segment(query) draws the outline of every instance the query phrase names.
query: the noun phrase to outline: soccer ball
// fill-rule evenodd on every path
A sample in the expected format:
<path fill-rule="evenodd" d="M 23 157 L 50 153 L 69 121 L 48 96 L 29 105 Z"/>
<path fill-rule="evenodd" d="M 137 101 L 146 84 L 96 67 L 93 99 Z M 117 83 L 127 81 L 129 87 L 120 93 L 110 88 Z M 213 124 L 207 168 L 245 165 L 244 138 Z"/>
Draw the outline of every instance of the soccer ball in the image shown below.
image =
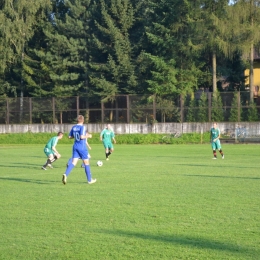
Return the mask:
<path fill-rule="evenodd" d="M 97 166 L 101 167 L 103 164 L 103 162 L 99 160 L 98 162 L 97 160 Z"/>

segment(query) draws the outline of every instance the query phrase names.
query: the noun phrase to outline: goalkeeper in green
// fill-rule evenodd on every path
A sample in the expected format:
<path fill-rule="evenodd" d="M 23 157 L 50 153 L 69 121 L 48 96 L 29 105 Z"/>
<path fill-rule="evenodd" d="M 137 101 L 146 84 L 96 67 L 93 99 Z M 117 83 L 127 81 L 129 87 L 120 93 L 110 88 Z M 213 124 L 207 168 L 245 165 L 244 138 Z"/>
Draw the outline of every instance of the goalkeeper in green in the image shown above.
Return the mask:
<path fill-rule="evenodd" d="M 211 159 L 217 159 L 217 157 L 216 150 L 218 149 L 222 157 L 222 159 L 224 159 L 224 155 L 222 150 L 221 147 L 220 138 L 219 140 L 220 136 L 220 130 L 217 126 L 217 123 L 215 122 L 214 121 L 213 126 L 210 131 L 210 136 L 211 144 L 213 152 L 213 158 Z"/>

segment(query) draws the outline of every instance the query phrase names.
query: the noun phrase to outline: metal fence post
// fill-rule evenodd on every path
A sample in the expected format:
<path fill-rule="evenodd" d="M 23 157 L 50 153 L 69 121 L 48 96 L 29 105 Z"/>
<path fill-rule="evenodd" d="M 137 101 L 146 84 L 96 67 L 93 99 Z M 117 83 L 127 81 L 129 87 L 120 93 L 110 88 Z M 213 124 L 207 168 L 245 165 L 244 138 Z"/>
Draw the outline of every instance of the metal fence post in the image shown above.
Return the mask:
<path fill-rule="evenodd" d="M 7 97 L 6 99 L 6 124 L 9 124 L 9 117 L 10 119 L 9 111 L 10 113 L 9 108 L 9 102 Z"/>
<path fill-rule="evenodd" d="M 181 119 L 180 117 L 181 123 L 183 123 L 184 119 L 184 103 L 183 94 L 180 94 L 180 113 Z"/>
<path fill-rule="evenodd" d="M 127 103 L 127 123 L 130 123 L 130 107 L 129 96 L 128 94 L 126 99 Z"/>
<path fill-rule="evenodd" d="M 30 120 L 30 124 L 32 124 L 32 100 L 30 96 L 29 101 L 29 114 Z"/>
<path fill-rule="evenodd" d="M 241 107 L 240 100 L 240 91 L 239 91 L 237 96 L 237 100 L 238 112 L 238 122 L 240 122 L 241 118 L 240 119 L 241 115 L 240 110 L 241 109 L 240 105 Z"/>
<path fill-rule="evenodd" d="M 156 117 L 156 95 L 153 95 L 153 118 L 155 122 L 157 122 Z"/>

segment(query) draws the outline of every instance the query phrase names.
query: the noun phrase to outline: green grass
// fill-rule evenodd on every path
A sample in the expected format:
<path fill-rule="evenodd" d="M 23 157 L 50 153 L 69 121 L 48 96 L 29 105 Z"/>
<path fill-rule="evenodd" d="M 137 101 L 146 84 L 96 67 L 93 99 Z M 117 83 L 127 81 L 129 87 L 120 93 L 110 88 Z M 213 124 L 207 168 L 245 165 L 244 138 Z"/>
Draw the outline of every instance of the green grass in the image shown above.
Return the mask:
<path fill-rule="evenodd" d="M 260 165 L 258 145 L 224 145 L 225 159 L 212 160 L 211 145 L 115 145 L 115 151 L 108 162 L 104 160 L 104 152 L 102 144 L 92 145 L 91 156 L 91 169 L 93 177 L 97 179 L 97 183 L 88 186 L 85 174 L 79 163 L 69 176 L 66 186 L 61 183 L 61 177 L 65 169 L 65 164 L 71 153 L 71 145 L 57 144 L 58 151 L 62 154 L 62 158 L 54 163 L 54 169 L 43 171 L 39 168 L 45 161 L 42 145 L 0 145 L 0 231 L 0 259 L 119 259 L 246 259 L 259 259 L 260 253 Z M 101 167 L 95 166 L 95 162 L 101 159 L 105 164 Z"/>

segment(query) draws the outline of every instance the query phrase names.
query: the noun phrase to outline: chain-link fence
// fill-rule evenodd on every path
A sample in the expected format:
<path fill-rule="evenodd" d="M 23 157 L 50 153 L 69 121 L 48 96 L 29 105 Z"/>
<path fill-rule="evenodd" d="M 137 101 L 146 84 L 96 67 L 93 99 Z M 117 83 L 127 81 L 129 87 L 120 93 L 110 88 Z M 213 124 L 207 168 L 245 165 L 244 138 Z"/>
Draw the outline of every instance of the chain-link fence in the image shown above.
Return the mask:
<path fill-rule="evenodd" d="M 85 123 L 104 123 L 108 122 L 115 123 L 147 123 L 152 124 L 158 122 L 209 122 L 213 121 L 224 122 L 248 122 L 259 121 L 260 103 L 260 97 L 256 95 L 253 102 L 250 102 L 250 96 L 249 92 L 220 92 L 216 93 L 200 91 L 195 93 L 184 95 L 170 95 L 162 97 L 143 95 L 121 95 L 115 96 L 109 100 L 93 100 L 87 97 L 63 97 L 41 98 L 36 97 L 29 98 L 25 97 L 21 98 L 4 98 L 0 99 L 0 124 L 46 124 L 53 123 L 57 124 L 75 123 L 75 119 L 78 114 L 85 115 Z"/>

